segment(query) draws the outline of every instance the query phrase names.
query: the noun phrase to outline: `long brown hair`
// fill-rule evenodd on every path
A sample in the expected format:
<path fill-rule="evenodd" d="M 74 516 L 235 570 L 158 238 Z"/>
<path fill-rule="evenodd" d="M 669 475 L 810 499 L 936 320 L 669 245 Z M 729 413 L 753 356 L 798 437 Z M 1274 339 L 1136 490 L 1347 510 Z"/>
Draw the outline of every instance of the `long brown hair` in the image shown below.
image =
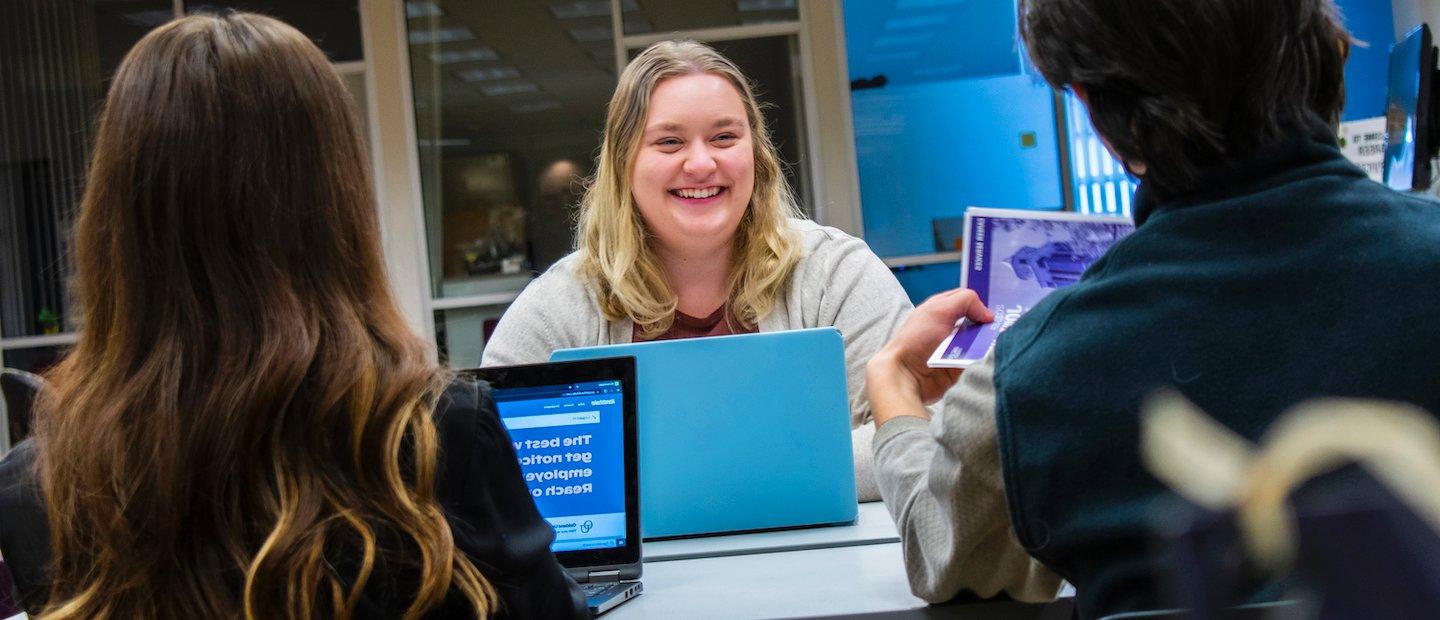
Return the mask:
<path fill-rule="evenodd" d="M 406 566 L 416 591 L 399 593 L 411 618 L 433 608 L 455 588 L 481 616 L 495 606 L 495 593 L 476 567 L 458 551 L 434 494 L 438 444 L 431 413 L 447 378 L 424 343 L 408 329 L 387 287 L 369 172 L 352 102 L 325 56 L 297 30 L 265 16 L 231 13 L 187 17 L 158 28 L 138 42 L 119 68 L 104 107 L 75 235 L 76 289 L 84 311 L 79 343 L 49 377 L 54 382 L 37 419 L 38 468 L 52 539 L 51 587 L 45 617 L 347 617 L 378 570 Z"/>

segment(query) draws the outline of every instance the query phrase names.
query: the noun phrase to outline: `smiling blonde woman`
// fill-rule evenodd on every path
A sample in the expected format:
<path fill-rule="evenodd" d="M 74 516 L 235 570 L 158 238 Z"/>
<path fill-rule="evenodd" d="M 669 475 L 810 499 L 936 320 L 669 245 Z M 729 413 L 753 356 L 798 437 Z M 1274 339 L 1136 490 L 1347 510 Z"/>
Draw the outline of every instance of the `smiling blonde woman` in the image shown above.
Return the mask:
<path fill-rule="evenodd" d="M 902 287 L 863 241 L 802 218 L 785 179 L 760 106 L 747 79 L 731 61 L 705 45 L 688 41 L 665 41 L 647 48 L 626 67 L 610 102 L 596 174 L 582 204 L 576 250 L 530 284 L 502 318 L 484 353 L 483 366 L 543 362 L 557 349 L 606 344 L 834 326 L 844 335 L 858 490 L 861 500 L 878 500 L 870 465 L 871 424 L 864 384 L 865 364 L 899 326 L 912 307 Z"/>

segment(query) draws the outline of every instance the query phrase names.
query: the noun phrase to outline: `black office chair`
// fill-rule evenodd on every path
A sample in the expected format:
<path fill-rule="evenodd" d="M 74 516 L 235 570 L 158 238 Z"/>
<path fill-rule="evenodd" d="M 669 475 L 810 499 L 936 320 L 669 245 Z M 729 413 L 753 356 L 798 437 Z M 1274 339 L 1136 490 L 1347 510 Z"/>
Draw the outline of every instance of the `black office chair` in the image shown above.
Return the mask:
<path fill-rule="evenodd" d="M 0 371 L 0 389 L 5 401 L 8 420 L 6 420 L 11 445 L 17 444 L 29 436 L 32 410 L 35 399 L 45 386 L 45 381 L 40 376 L 17 369 L 5 368 Z"/>

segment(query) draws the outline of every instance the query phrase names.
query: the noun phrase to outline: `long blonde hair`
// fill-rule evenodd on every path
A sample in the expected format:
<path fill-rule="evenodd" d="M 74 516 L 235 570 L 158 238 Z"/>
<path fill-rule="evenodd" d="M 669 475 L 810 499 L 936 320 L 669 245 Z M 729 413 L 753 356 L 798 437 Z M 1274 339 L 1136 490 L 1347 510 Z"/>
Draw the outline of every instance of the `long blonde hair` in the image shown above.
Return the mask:
<path fill-rule="evenodd" d="M 103 110 L 75 233 L 76 291 L 84 310 L 78 344 L 49 377 L 54 384 L 40 404 L 36 425 L 37 467 L 51 538 L 50 587 L 40 615 L 46 618 L 349 617 L 378 572 L 403 570 L 405 618 L 419 617 L 457 591 L 478 616 L 497 604 L 492 586 L 456 546 L 435 494 L 438 440 L 431 413 L 449 377 L 403 320 L 387 286 L 371 181 L 353 102 L 325 56 L 300 32 L 272 18 L 242 13 L 185 17 L 158 28 L 135 45 L 118 70 Z"/>
<path fill-rule="evenodd" d="M 644 338 L 664 333 L 673 323 L 677 300 L 649 241 L 651 236 L 635 204 L 631 189 L 633 169 L 653 90 L 665 79 L 692 74 L 713 74 L 727 79 L 737 90 L 745 106 L 754 149 L 755 177 L 753 194 L 736 234 L 734 255 L 728 280 L 730 312 L 745 328 L 752 328 L 773 309 L 802 253 L 789 227 L 788 218 L 801 216 L 784 176 L 759 104 L 747 79 L 732 62 L 708 46 L 693 41 L 662 41 L 646 49 L 626 66 L 608 106 L 604 136 L 594 180 L 583 199 L 577 238 L 581 273 L 596 285 L 600 308 L 608 320 L 632 319 Z"/>

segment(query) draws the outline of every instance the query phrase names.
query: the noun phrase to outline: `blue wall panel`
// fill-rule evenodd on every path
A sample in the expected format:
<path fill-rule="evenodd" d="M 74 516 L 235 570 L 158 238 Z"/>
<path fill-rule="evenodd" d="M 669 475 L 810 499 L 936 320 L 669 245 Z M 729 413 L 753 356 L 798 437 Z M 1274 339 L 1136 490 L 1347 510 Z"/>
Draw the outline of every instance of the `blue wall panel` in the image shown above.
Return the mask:
<path fill-rule="evenodd" d="M 1015 74 L 1020 72 L 1022 54 L 1015 40 L 1016 24 L 1016 7 L 1013 1 L 999 0 L 845 0 L 844 9 L 847 60 L 851 79 L 870 78 L 883 74 L 891 85 Z"/>
<path fill-rule="evenodd" d="M 1382 116 L 1385 110 L 1389 51 L 1394 42 L 1394 20 L 1392 3 L 1387 0 L 1338 0 L 1337 4 L 1352 35 L 1367 46 L 1353 45 L 1346 69 L 1347 104 L 1342 116 L 1343 120 L 1350 120 Z"/>
<path fill-rule="evenodd" d="M 958 287 L 960 279 L 960 263 L 953 262 L 901 268 L 894 271 L 895 275 L 914 305 L 918 305 L 932 295 Z"/>
<path fill-rule="evenodd" d="M 1062 199 L 1051 91 L 1034 77 L 1020 75 L 904 85 L 853 92 L 852 103 L 865 237 L 876 254 L 890 256 L 934 252 L 931 218 L 960 217 L 967 206 L 1037 209 L 1060 209 Z M 1020 137 L 1023 132 L 1035 132 L 1037 142 L 1033 148 L 1021 148 Z"/>

